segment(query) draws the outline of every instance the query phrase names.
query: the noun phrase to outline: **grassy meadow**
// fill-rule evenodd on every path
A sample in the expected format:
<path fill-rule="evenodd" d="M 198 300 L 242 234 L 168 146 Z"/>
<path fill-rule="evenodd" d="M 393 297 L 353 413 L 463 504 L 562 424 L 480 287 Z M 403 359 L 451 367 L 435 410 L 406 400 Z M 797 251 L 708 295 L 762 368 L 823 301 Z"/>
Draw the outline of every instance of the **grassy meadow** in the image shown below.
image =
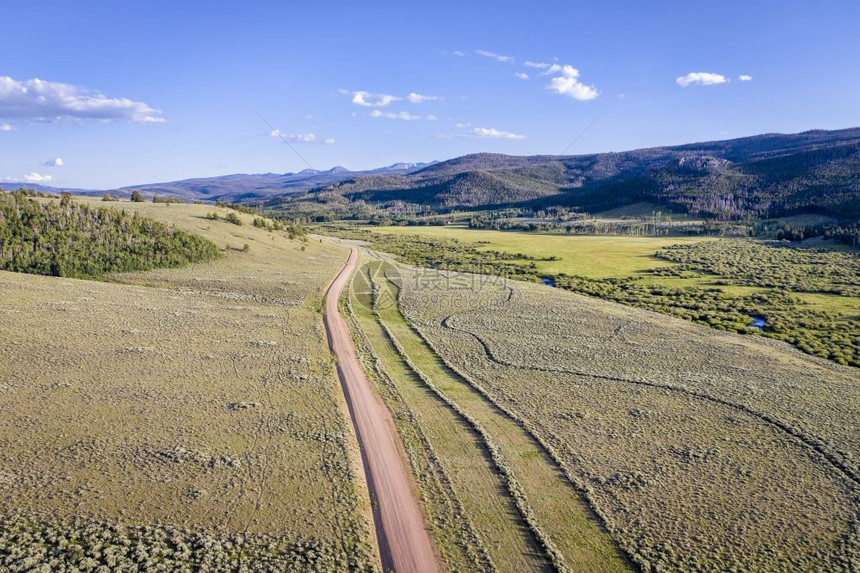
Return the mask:
<path fill-rule="evenodd" d="M 554 460 L 568 471 L 617 542 L 645 570 L 851 570 L 860 541 L 857 536 L 858 435 L 854 432 L 860 386 L 854 369 L 806 355 L 780 342 L 725 332 L 531 283 L 507 281 L 508 296 L 481 285 L 480 278 L 453 274 L 439 277 L 435 287 L 426 272 L 400 267 L 400 307 L 406 317 L 448 367 L 547 446 Z"/>
<path fill-rule="evenodd" d="M 783 248 L 744 240 L 563 235 L 471 230 L 454 226 L 353 229 L 345 237 L 371 240 L 343 302 L 365 368 L 394 419 L 427 522 L 445 567 L 459 571 L 560 571 L 745 569 L 853 570 L 858 552 L 858 383 L 855 368 L 834 364 L 855 359 L 860 311 L 856 253 Z M 304 235 L 222 206 L 77 199 L 91 210 L 106 207 L 157 220 L 165 238 L 173 227 L 209 240 L 217 252 L 206 262 L 131 272 L 89 273 L 99 281 L 0 271 L 0 569 L 217 571 L 370 570 L 377 567 L 370 507 L 355 439 L 321 321 L 323 292 L 347 258 L 340 242 Z M 747 327 L 750 315 L 767 317 L 770 337 L 792 343 L 806 354 Z M 434 266 L 462 271 L 478 266 L 521 281 L 429 269 Z M 539 284 L 541 276 L 554 277 L 558 289 Z"/>
<path fill-rule="evenodd" d="M 349 301 L 357 330 L 366 342 L 362 347 L 380 381 L 381 392 L 395 413 L 404 442 L 411 444 L 410 434 L 421 435 L 432 455 L 435 470 L 450 487 L 449 495 L 456 510 L 438 514 L 443 505 L 419 471 L 420 449 L 407 447 L 438 542 L 451 569 L 463 569 L 456 556 L 472 551 L 485 556 L 487 565 L 500 572 L 553 568 L 562 571 L 629 571 L 628 563 L 560 468 L 531 434 L 494 406 L 484 396 L 445 365 L 402 316 L 396 303 L 400 293 L 396 281 L 385 276 L 397 270 L 390 261 L 365 255 L 365 262 L 354 277 Z M 459 527 L 469 535 L 446 536 L 445 527 Z M 480 563 L 474 560 L 464 570 L 481 570 Z"/>
<path fill-rule="evenodd" d="M 217 260 L 175 268 L 109 275 L 104 282 L 0 272 L 0 413 L 0 570 L 24 571 L 42 563 L 59 572 L 63 567 L 187 571 L 366 569 L 375 564 L 369 504 L 357 462 L 357 449 L 319 315 L 323 290 L 345 261 L 347 250 L 327 242 L 297 238 L 253 226 L 253 216 L 238 213 L 241 224 L 206 219 L 212 206 L 79 200 L 85 203 L 136 212 L 208 239 L 221 251 Z"/>
<path fill-rule="evenodd" d="M 396 254 L 409 264 L 503 276 L 535 282 L 546 276 L 562 289 L 679 317 L 722 330 L 766 336 L 791 343 L 806 352 L 844 364 L 860 366 L 860 258 L 855 252 L 814 241 L 811 246 L 732 239 L 562 235 L 501 231 L 487 231 L 452 226 L 446 227 L 355 227 L 333 231 L 369 240 L 374 248 Z M 767 322 L 761 331 L 750 325 L 755 317 Z"/>
<path fill-rule="evenodd" d="M 596 279 L 629 277 L 654 268 L 665 266 L 665 262 L 655 258 L 654 253 L 659 249 L 666 246 L 711 240 L 707 238 L 651 237 L 539 234 L 531 233 L 472 229 L 462 226 L 413 226 L 403 226 L 370 228 L 375 232 L 399 235 L 414 235 L 433 238 L 452 238 L 467 243 L 484 243 L 477 246 L 478 250 L 495 250 L 512 254 L 521 253 L 538 259 L 535 263 L 538 272 L 553 275 L 563 273 Z M 559 260 L 542 260 L 555 257 Z"/>

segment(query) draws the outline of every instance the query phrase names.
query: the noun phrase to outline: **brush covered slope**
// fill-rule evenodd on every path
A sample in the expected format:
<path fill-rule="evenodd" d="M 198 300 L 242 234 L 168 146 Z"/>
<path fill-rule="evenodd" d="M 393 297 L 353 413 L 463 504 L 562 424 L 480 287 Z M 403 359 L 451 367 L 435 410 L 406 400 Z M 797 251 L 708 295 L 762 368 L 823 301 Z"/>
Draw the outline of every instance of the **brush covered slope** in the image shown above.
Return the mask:
<path fill-rule="evenodd" d="M 465 274 L 399 269 L 400 308 L 445 362 L 548 446 L 554 457 L 568 470 L 615 539 L 644 570 L 855 570 L 858 564 L 858 515 L 860 388 L 856 370 L 806 355 L 780 342 L 736 335 L 539 285 Z"/>
<path fill-rule="evenodd" d="M 227 210 L 219 207 L 220 221 L 206 219 L 213 207 L 144 203 L 111 203 L 137 216 L 156 219 L 216 244 L 222 257 L 204 264 L 111 275 L 108 283 L 0 271 L 0 495 L 0 571 L 148 570 L 153 571 L 365 570 L 374 564 L 367 495 L 355 464 L 356 446 L 319 316 L 323 288 L 345 261 L 346 249 L 253 226 L 254 216 L 238 213 L 239 225 L 225 221 Z"/>
<path fill-rule="evenodd" d="M 362 203 L 402 210 L 405 205 L 442 212 L 458 209 L 516 207 L 533 210 L 560 207 L 594 213 L 647 201 L 664 209 L 714 219 L 764 218 L 809 213 L 828 215 L 844 221 L 860 218 L 860 128 L 835 131 L 813 131 L 792 135 L 770 134 L 731 140 L 580 156 L 534 156 L 518 157 L 484 153 L 465 156 L 439 163 L 409 174 L 357 177 L 298 196 L 271 200 L 270 206 L 319 218 L 325 215 L 313 206 L 325 205 L 337 217 L 360 216 Z"/>

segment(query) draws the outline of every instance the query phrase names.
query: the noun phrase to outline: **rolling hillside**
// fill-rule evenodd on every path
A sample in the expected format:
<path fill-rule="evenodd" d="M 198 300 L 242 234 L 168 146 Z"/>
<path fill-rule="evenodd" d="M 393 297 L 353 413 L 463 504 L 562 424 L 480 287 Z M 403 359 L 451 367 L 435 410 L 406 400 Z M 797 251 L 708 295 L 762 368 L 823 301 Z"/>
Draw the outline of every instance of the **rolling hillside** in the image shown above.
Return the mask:
<path fill-rule="evenodd" d="M 111 202 L 109 215 L 100 200 L 75 198 L 61 221 L 37 220 L 22 208 L 23 223 L 45 235 L 51 229 L 83 227 L 97 219 L 120 223 L 89 237 L 103 249 L 139 239 L 129 221 L 154 222 L 195 237 L 217 249 L 218 258 L 178 267 L 110 273 L 110 282 L 0 271 L 0 354 L 0 432 L 3 454 L 0 458 L 0 571 L 192 571 L 268 571 L 373 570 L 374 552 L 369 498 L 357 465 L 358 451 L 318 313 L 323 288 L 344 262 L 344 248 L 253 225 L 254 216 L 237 212 L 241 225 L 205 218 L 212 206 Z M 38 200 L 50 213 L 59 208 L 55 200 Z M 148 233 L 162 243 L 163 233 Z"/>
<path fill-rule="evenodd" d="M 362 203 L 386 207 L 393 204 L 410 204 L 442 212 L 453 209 L 516 207 L 535 210 L 551 207 L 564 207 L 587 212 L 597 212 L 647 200 L 668 210 L 721 220 L 776 217 L 809 213 L 828 215 L 844 220 L 860 219 L 860 128 L 833 131 L 811 131 L 792 135 L 770 134 L 725 141 L 708 142 L 621 152 L 574 156 L 536 156 L 520 157 L 492 154 L 473 154 L 438 163 L 408 174 L 377 174 L 348 179 L 313 191 L 305 196 L 277 198 L 269 204 L 292 210 L 305 204 L 323 203 L 341 206 Z"/>

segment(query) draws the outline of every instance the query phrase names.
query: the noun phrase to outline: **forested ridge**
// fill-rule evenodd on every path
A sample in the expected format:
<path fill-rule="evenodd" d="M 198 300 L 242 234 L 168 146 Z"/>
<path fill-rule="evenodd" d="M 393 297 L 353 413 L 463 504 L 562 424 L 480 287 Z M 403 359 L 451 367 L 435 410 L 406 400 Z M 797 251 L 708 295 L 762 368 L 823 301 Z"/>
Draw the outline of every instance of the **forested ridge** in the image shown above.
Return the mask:
<path fill-rule="evenodd" d="M 802 214 L 820 214 L 851 222 L 860 220 L 860 128 L 835 131 L 813 131 L 792 135 L 770 134 L 732 140 L 577 156 L 511 156 L 485 153 L 469 155 L 438 163 L 410 174 L 378 175 L 356 178 L 324 187 L 303 196 L 286 197 L 271 201 L 268 206 L 296 214 L 309 214 L 319 220 L 360 217 L 365 206 L 388 209 L 390 213 L 423 211 L 444 212 L 461 209 L 496 209 L 510 207 L 533 212 L 558 206 L 581 212 L 595 213 L 645 201 L 660 205 L 664 210 L 719 221 L 774 218 Z"/>
<path fill-rule="evenodd" d="M 175 267 L 189 263 L 209 260 L 220 256 L 217 247 L 209 240 L 174 228 L 154 220 L 120 210 L 92 207 L 72 201 L 70 195 L 65 195 L 58 201 L 40 202 L 21 191 L 11 193 L 0 192 L 0 270 L 76 278 L 98 278 L 111 273 L 147 270 L 160 267 Z"/>

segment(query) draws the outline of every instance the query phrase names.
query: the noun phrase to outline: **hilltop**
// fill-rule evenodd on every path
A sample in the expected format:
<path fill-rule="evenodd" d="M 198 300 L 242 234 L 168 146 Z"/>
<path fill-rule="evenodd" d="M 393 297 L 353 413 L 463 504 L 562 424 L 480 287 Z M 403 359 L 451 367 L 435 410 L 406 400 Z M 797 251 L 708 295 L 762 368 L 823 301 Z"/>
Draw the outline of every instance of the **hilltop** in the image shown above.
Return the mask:
<path fill-rule="evenodd" d="M 364 175 L 334 183 L 300 196 L 282 197 L 269 201 L 271 206 L 297 212 L 319 211 L 319 203 L 343 216 L 353 215 L 366 204 L 383 209 L 444 212 L 458 209 L 476 210 L 514 208 L 532 212 L 553 207 L 592 213 L 625 207 L 647 201 L 666 211 L 720 220 L 779 217 L 802 214 L 820 214 L 844 220 L 860 219 L 860 127 L 835 131 L 816 130 L 797 134 L 767 134 L 744 138 L 619 152 L 571 156 L 514 156 L 480 153 L 440 162 L 410 173 Z"/>

